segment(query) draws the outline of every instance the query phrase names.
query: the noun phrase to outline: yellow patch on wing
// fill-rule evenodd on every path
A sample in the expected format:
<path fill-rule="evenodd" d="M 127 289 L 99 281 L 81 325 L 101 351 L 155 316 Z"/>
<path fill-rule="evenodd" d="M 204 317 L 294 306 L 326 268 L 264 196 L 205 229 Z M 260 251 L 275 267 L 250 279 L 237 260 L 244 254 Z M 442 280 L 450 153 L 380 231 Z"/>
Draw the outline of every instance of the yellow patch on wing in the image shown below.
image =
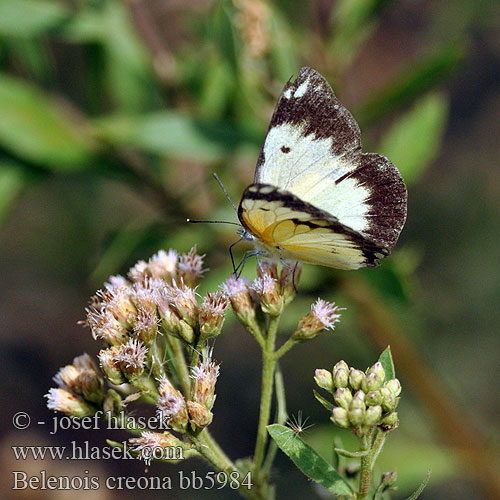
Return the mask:
<path fill-rule="evenodd" d="M 252 234 L 273 253 L 279 248 L 280 256 L 286 259 L 297 260 L 305 262 L 343 269 L 356 269 L 365 265 L 366 258 L 361 250 L 348 235 L 337 233 L 329 227 L 329 221 L 314 220 L 315 224 L 325 227 L 311 227 L 303 222 L 311 220 L 310 214 L 285 207 L 278 201 L 254 200 L 244 200 L 241 216 L 243 223 Z"/>

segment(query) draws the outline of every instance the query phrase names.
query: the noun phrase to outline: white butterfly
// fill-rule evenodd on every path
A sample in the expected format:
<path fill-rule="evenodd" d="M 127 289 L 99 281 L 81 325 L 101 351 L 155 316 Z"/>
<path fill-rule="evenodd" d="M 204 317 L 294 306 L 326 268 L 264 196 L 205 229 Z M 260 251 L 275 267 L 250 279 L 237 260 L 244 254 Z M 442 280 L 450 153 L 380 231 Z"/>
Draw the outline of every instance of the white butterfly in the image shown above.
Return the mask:
<path fill-rule="evenodd" d="M 238 208 L 238 217 L 244 229 L 241 233 L 243 238 L 253 240 L 259 253 L 271 258 L 295 260 L 342 269 L 377 266 L 376 260 L 388 255 L 396 242 L 406 219 L 407 190 L 399 172 L 386 157 L 378 154 L 361 152 L 360 132 L 358 124 L 348 110 L 340 104 L 326 80 L 315 70 L 304 66 L 300 71 L 296 80 L 285 85 L 274 112 L 256 168 L 254 183 L 246 188 Z"/>

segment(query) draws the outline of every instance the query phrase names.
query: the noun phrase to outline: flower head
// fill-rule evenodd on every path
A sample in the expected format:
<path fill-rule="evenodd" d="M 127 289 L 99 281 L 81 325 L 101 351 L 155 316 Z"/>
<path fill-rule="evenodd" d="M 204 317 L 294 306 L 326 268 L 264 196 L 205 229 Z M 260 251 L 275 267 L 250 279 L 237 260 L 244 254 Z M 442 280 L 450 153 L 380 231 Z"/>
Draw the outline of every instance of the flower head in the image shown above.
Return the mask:
<path fill-rule="evenodd" d="M 234 312 L 241 322 L 246 325 L 255 323 L 255 303 L 250 293 L 250 281 L 242 276 L 238 278 L 233 274 L 222 284 L 222 289 L 229 298 Z"/>
<path fill-rule="evenodd" d="M 73 417 L 80 417 L 92 415 L 95 413 L 95 409 L 84 401 L 85 400 L 80 396 L 61 388 L 51 388 L 45 396 L 47 399 L 47 407 L 51 410 L 59 411 Z"/>
<path fill-rule="evenodd" d="M 309 340 L 315 337 L 325 329 L 329 328 L 333 330 L 334 324 L 339 321 L 340 316 L 339 311 L 341 310 L 334 303 L 330 303 L 319 298 L 311 307 L 311 312 L 300 320 L 296 329 L 292 336 L 295 340 L 300 341 Z"/>
<path fill-rule="evenodd" d="M 213 293 L 208 292 L 207 295 L 202 302 L 199 314 L 200 334 L 200 341 L 219 335 L 220 334 L 225 317 L 225 312 L 228 305 L 228 299 L 226 295 L 223 291 L 218 291 Z"/>
<path fill-rule="evenodd" d="M 143 374 L 146 359 L 147 349 L 141 341 L 137 339 L 132 339 L 117 348 L 115 355 L 115 362 L 125 376 L 129 378 L 136 378 Z"/>
<path fill-rule="evenodd" d="M 159 392 L 159 396 L 157 404 L 157 411 L 160 418 L 164 419 L 169 426 L 176 431 L 180 432 L 184 432 L 187 426 L 188 418 L 186 403 L 181 393 L 173 387 L 170 381 L 166 377 L 162 377 L 159 381 L 158 392 Z"/>
<path fill-rule="evenodd" d="M 209 409 L 211 409 L 215 400 L 215 386 L 219 373 L 219 365 L 213 361 L 209 355 L 205 360 L 192 368 L 191 376 L 193 380 L 193 384 L 191 394 L 191 400 L 203 404 Z"/>
<path fill-rule="evenodd" d="M 148 262 L 142 260 L 137 262 L 135 266 L 130 269 L 128 275 L 131 280 L 135 282 L 141 282 L 147 277 L 157 279 L 163 279 L 165 282 L 170 283 L 172 279 L 175 279 L 177 275 L 177 270 L 178 256 L 176 251 L 170 249 L 168 252 L 161 250 L 150 258 Z"/>
<path fill-rule="evenodd" d="M 165 455 L 161 450 L 166 448 L 183 447 L 183 443 L 177 438 L 169 432 L 160 433 L 146 431 L 142 433 L 140 438 L 130 438 L 129 442 L 139 454 L 139 457 L 144 460 L 147 465 L 149 465 L 152 459 L 163 459 Z"/>
<path fill-rule="evenodd" d="M 263 273 L 261 276 L 255 279 L 250 288 L 256 292 L 263 312 L 275 316 L 280 314 L 284 305 L 284 300 L 281 294 L 278 279 L 272 276 L 273 273 Z"/>
<path fill-rule="evenodd" d="M 203 268 L 203 262 L 205 255 L 197 255 L 196 245 L 186 254 L 184 252 L 180 257 L 178 267 L 178 276 L 187 286 L 194 287 L 198 284 L 201 277 L 205 271 Z"/>

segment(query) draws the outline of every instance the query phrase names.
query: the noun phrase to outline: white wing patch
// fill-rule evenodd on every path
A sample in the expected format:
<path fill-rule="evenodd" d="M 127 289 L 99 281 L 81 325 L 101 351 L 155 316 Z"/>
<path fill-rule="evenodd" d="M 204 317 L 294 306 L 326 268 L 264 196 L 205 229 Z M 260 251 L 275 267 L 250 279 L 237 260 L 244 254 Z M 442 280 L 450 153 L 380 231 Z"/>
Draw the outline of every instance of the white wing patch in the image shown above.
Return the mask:
<path fill-rule="evenodd" d="M 354 178 L 346 178 L 336 185 L 336 180 L 352 171 L 354 167 L 344 155 L 335 157 L 332 153 L 332 138 L 315 138 L 314 134 L 304 135 L 302 126 L 288 123 L 284 123 L 270 128 L 263 147 L 264 161 L 254 182 L 276 186 L 289 192 L 338 218 L 340 222 L 357 231 L 361 232 L 367 228 L 370 222 L 367 215 L 372 206 L 367 201 L 372 191 Z M 295 91 L 299 93 L 308 80 Z"/>

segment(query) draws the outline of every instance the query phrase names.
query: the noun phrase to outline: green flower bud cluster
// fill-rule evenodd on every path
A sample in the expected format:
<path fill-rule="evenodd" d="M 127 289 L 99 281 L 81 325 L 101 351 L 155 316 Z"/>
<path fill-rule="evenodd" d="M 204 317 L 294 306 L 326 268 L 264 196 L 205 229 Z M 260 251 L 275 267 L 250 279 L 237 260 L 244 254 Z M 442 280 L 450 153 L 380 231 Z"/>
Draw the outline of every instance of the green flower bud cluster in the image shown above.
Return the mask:
<path fill-rule="evenodd" d="M 318 386 L 332 394 L 336 406 L 332 410 L 331 420 L 340 427 L 352 429 L 358 436 L 364 435 L 371 427 L 378 427 L 385 431 L 392 430 L 398 426 L 398 417 L 396 408 L 400 398 L 401 386 L 398 379 L 385 380 L 385 370 L 379 361 L 364 372 L 348 366 L 343 360 L 336 363 L 331 372 L 324 369 L 316 369 L 315 374 L 315 381 Z"/>

